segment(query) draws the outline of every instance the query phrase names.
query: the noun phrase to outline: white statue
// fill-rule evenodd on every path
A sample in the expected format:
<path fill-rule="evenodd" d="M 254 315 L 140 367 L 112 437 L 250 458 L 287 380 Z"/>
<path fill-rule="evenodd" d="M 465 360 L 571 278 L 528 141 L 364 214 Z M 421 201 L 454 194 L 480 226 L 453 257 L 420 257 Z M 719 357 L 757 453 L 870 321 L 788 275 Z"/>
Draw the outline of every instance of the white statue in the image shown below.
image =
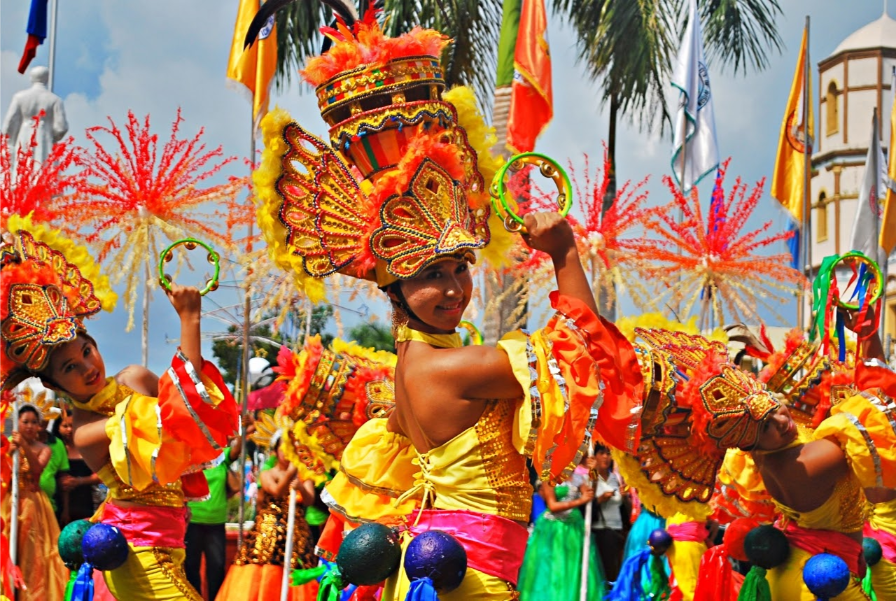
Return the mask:
<path fill-rule="evenodd" d="M 8 141 L 14 162 L 19 147 L 27 148 L 30 143 L 35 124 L 34 117 L 44 111 L 45 115 L 39 122 L 33 156 L 36 162 L 43 163 L 49 154 L 53 144 L 59 142 L 69 130 L 62 99 L 47 88 L 49 70 L 43 66 L 38 66 L 31 69 L 29 73 L 33 85 L 29 88 L 14 94 L 3 123 L 2 132 L 10 137 Z"/>

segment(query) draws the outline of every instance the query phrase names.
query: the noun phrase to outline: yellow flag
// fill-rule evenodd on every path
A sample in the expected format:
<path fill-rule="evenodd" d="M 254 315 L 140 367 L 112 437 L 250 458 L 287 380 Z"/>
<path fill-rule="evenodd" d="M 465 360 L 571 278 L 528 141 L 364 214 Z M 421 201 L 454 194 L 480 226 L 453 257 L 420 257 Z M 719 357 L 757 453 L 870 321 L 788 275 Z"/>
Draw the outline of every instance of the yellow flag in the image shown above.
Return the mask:
<path fill-rule="evenodd" d="M 811 153 L 812 135 L 814 131 L 813 106 L 811 95 L 811 72 L 808 81 L 804 86 L 806 68 L 808 31 L 804 30 L 800 53 L 780 133 L 778 149 L 771 190 L 771 195 L 779 201 L 791 214 L 798 224 L 802 223 L 803 213 L 805 162 L 805 152 Z M 803 114 L 803 93 L 808 93 L 808 115 Z"/>
<path fill-rule="evenodd" d="M 881 248 L 885 251 L 886 255 L 892 253 L 896 244 L 896 95 L 891 110 L 890 127 L 890 137 L 888 149 L 888 161 L 887 176 L 888 180 L 886 196 L 884 200 L 879 243 Z M 891 82 L 891 90 L 896 91 L 896 69 L 894 69 Z"/>
<path fill-rule="evenodd" d="M 261 31 L 251 47 L 243 49 L 245 36 L 251 22 L 262 2 L 258 0 L 240 0 L 228 64 L 227 73 L 228 78 L 245 86 L 253 98 L 253 118 L 256 125 L 267 112 L 270 86 L 276 69 L 277 59 L 277 38 L 273 14 Z"/>

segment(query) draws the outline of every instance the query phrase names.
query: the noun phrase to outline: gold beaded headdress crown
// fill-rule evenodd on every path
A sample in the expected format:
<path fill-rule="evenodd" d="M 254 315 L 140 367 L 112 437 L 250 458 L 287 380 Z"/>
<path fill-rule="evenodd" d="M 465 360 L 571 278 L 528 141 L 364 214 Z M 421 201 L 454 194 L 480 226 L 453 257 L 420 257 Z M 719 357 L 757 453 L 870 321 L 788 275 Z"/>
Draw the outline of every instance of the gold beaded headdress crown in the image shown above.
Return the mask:
<path fill-rule="evenodd" d="M 417 28 L 397 38 L 385 37 L 371 12 L 351 27 L 323 30 L 333 43 L 331 50 L 309 61 L 302 75 L 315 86 L 321 115 L 330 127 L 329 146 L 293 121 L 281 110 L 272 111 L 262 123 L 266 148 L 262 164 L 253 177 L 262 202 L 258 218 L 274 260 L 282 266 L 298 272 L 301 284 L 306 276 L 319 278 L 338 272 L 374 281 L 381 287 L 414 276 L 431 263 L 452 255 L 474 260 L 473 251 L 489 243 L 489 199 L 477 156 L 454 104 L 442 97 L 445 86 L 439 57 L 448 40 L 438 32 Z"/>
<path fill-rule="evenodd" d="M 108 280 L 101 275 L 86 250 L 43 226 L 33 226 L 29 220 L 13 215 L 8 220 L 0 256 L 2 279 L 0 283 L 0 332 L 2 336 L 3 367 L 0 371 L 0 388 L 8 389 L 46 368 L 52 349 L 76 338 L 79 332 L 86 332 L 82 320 L 105 308 L 111 311 L 117 297 L 108 287 Z M 84 276 L 85 272 L 100 280 L 100 291 L 95 290 L 93 281 Z"/>

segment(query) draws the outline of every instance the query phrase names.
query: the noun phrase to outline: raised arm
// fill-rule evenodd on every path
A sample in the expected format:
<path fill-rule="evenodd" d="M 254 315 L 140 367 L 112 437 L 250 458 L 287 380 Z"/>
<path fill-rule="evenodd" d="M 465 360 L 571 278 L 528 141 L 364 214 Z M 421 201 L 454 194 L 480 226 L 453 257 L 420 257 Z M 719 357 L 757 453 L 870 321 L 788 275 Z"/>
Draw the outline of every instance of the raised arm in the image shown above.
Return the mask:
<path fill-rule="evenodd" d="M 579 258 L 572 229 L 568 221 L 557 213 L 537 213 L 526 215 L 523 223 L 529 233 L 522 237 L 531 248 L 545 252 L 551 257 L 554 267 L 559 294 L 579 300 L 592 310 L 595 315 L 599 315 L 592 291 Z"/>
<path fill-rule="evenodd" d="M 180 349 L 197 371 L 202 370 L 201 337 L 200 323 L 201 315 L 201 297 L 197 288 L 181 286 L 172 283 L 171 290 L 166 291 L 170 302 L 177 312 L 181 321 L 181 340 Z"/>

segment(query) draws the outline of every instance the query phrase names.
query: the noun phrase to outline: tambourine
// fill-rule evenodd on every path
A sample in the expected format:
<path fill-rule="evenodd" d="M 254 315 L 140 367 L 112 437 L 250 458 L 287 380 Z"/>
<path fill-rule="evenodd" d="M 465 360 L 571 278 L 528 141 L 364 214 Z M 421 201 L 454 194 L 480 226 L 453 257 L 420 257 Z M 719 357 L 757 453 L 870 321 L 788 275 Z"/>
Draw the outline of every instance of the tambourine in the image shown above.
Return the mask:
<path fill-rule="evenodd" d="M 459 323 L 459 327 L 466 329 L 470 333 L 471 341 L 472 345 L 483 345 L 484 340 L 481 332 L 471 321 L 463 320 Z"/>
<path fill-rule="evenodd" d="M 553 181 L 558 191 L 557 204 L 560 215 L 566 218 L 573 203 L 573 195 L 571 183 L 567 173 L 556 161 L 540 153 L 528 152 L 513 156 L 505 163 L 495 176 L 490 189 L 491 202 L 496 214 L 502 218 L 505 229 L 511 232 L 520 233 L 525 233 L 524 221 L 522 217 L 516 214 L 511 207 L 508 198 L 506 178 L 508 169 L 517 173 L 527 165 L 537 166 L 543 176 Z"/>
<path fill-rule="evenodd" d="M 862 264 L 857 273 L 858 281 L 856 285 L 861 288 L 867 285 L 867 282 L 862 282 L 863 279 L 870 278 L 874 280 L 874 287 L 866 304 L 870 305 L 874 303 L 882 296 L 884 284 L 882 275 L 878 264 L 863 253 L 858 251 L 850 251 L 839 257 L 833 265 L 831 272 L 831 278 L 835 277 L 836 267 L 842 263 L 849 261 Z M 845 301 L 839 297 L 834 299 L 839 307 L 848 310 L 858 311 L 864 303 L 864 299 L 859 299 L 859 304 L 853 304 Z"/>
<path fill-rule="evenodd" d="M 173 250 L 179 246 L 183 246 L 188 250 L 194 250 L 198 245 L 208 251 L 207 260 L 214 268 L 214 272 L 211 278 L 207 282 L 205 287 L 200 291 L 200 295 L 204 295 L 218 288 L 218 282 L 220 271 L 220 261 L 218 253 L 208 244 L 199 240 L 192 238 L 186 238 L 174 242 L 161 252 L 158 266 L 159 280 L 161 286 L 170 292 L 172 283 L 171 276 L 164 272 L 164 264 L 173 260 Z"/>

